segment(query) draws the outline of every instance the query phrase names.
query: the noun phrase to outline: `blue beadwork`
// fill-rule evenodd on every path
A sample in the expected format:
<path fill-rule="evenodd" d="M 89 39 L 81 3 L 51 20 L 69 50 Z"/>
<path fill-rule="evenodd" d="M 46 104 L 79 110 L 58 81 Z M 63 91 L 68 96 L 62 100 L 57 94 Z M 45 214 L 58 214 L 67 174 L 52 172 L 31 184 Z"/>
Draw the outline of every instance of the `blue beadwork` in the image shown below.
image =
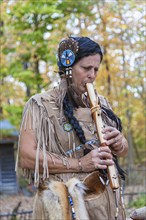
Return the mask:
<path fill-rule="evenodd" d="M 68 196 L 69 202 L 71 207 L 72 215 L 72 219 L 75 220 L 76 220 L 76 216 L 75 211 L 73 205 L 74 205 L 73 202 L 72 198 L 69 194 Z"/>
<path fill-rule="evenodd" d="M 74 51 L 72 51 L 68 49 L 64 51 L 63 50 L 62 56 L 61 54 L 60 60 L 63 66 L 68 67 L 69 67 L 73 64 L 75 60 L 75 56 L 73 52 Z"/>
<path fill-rule="evenodd" d="M 84 144 L 82 144 L 78 146 L 74 149 L 76 150 L 71 149 L 66 152 L 67 155 L 70 155 L 77 151 L 81 150 L 84 146 Z M 93 143 L 94 145 L 97 144 L 97 140 L 89 140 L 91 141 L 87 141 L 86 144 L 92 145 Z"/>
<path fill-rule="evenodd" d="M 69 195 L 69 202 L 72 207 L 73 205 L 73 201 L 71 197 Z"/>

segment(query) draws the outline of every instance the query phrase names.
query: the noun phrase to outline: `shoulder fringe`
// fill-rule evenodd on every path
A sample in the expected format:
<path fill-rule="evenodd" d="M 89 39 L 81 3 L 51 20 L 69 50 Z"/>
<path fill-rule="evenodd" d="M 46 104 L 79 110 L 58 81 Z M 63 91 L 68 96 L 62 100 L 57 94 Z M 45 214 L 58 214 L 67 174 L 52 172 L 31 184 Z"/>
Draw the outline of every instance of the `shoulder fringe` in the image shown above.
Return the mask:
<path fill-rule="evenodd" d="M 59 90 L 59 95 L 58 93 L 57 101 L 56 102 L 60 110 L 60 124 L 62 124 L 62 120 L 63 110 L 63 100 L 66 94 L 67 90 L 67 83 L 66 79 L 62 79 L 60 83 Z"/>
<path fill-rule="evenodd" d="M 64 155 L 63 147 L 59 146 L 58 148 L 58 144 L 61 145 L 57 141 L 54 134 L 55 134 L 54 126 L 52 120 L 48 116 L 45 106 L 44 106 L 42 101 L 44 98 L 44 101 L 48 102 L 52 100 L 52 96 L 46 93 L 44 94 L 38 94 L 32 97 L 26 104 L 24 109 L 23 114 L 20 130 L 20 134 L 23 128 L 24 130 L 28 129 L 32 129 L 35 131 L 36 137 L 37 148 L 36 149 L 36 155 L 35 170 L 34 172 L 29 169 L 23 169 L 23 172 L 25 176 L 29 179 L 29 182 L 34 182 L 34 185 L 38 187 L 40 180 L 45 180 L 49 178 L 48 159 L 47 161 L 48 154 L 54 163 L 55 165 L 55 161 L 53 159 L 54 155 L 58 158 L 62 159 L 64 165 L 69 168 L 68 160 L 63 156 L 60 154 Z M 39 162 L 40 150 L 43 156 L 43 174 L 40 174 L 39 169 Z M 18 147 L 15 170 L 16 169 L 17 171 L 18 163 L 19 151 L 20 146 L 18 143 Z M 59 106 L 63 97 L 63 96 L 59 97 L 57 97 L 59 102 Z M 62 118 L 62 112 L 60 112 L 61 116 L 60 118 Z"/>

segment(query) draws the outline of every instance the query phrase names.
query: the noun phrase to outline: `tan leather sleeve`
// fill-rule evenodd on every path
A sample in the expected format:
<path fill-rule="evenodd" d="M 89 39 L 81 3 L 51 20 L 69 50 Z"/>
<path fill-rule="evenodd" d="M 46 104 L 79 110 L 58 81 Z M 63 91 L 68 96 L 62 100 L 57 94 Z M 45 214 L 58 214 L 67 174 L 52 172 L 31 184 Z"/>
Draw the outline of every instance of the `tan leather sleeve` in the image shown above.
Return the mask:
<path fill-rule="evenodd" d="M 35 158 L 36 144 L 34 136 L 34 131 L 25 131 L 23 130 L 20 135 L 20 167 L 24 168 L 28 168 L 33 169 L 35 168 Z"/>
<path fill-rule="evenodd" d="M 37 147 L 37 139 L 35 129 L 32 128 L 32 124 L 33 120 L 32 121 L 31 111 L 30 113 L 28 109 L 25 113 L 22 124 L 20 133 L 19 146 L 19 165 L 21 168 L 35 170 L 36 161 Z M 61 156 L 57 155 L 53 154 L 55 153 L 48 152 L 47 155 L 47 160 L 49 165 L 49 169 L 50 173 L 56 173 L 75 172 L 79 172 L 78 160 L 77 159 L 69 158 L 65 158 L 68 160 L 69 166 L 70 167 L 66 167 L 63 162 L 63 159 L 61 159 Z M 43 159 L 43 154 L 42 150 L 39 150 L 39 172 L 42 173 L 43 171 L 43 163 L 44 157 Z"/>

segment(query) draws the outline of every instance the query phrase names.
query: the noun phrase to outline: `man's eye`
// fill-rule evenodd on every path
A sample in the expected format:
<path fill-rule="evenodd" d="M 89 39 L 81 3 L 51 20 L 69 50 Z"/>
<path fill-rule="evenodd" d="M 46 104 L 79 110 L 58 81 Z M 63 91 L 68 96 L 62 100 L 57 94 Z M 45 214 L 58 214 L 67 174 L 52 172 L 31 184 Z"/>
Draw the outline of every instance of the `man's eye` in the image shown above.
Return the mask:
<path fill-rule="evenodd" d="M 90 67 L 84 67 L 85 70 L 90 70 Z"/>

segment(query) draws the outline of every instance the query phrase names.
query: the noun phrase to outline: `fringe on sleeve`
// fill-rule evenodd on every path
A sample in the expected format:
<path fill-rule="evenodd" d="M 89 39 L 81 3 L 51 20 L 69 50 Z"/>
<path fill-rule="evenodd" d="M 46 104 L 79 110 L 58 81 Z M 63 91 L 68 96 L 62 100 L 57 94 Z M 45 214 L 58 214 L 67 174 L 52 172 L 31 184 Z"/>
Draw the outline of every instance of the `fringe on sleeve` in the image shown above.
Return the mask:
<path fill-rule="evenodd" d="M 26 104 L 24 109 L 23 114 L 20 130 L 20 135 L 21 137 L 21 133 L 22 129 L 26 130 L 27 129 L 31 129 L 35 131 L 36 145 L 36 153 L 35 166 L 35 170 L 33 171 L 29 169 L 23 169 L 23 174 L 24 172 L 25 177 L 29 179 L 29 183 L 33 181 L 35 186 L 38 186 L 40 181 L 44 180 L 49 178 L 49 166 L 47 158 L 48 156 L 49 155 L 55 165 L 55 161 L 53 160 L 53 156 L 58 157 L 56 158 L 62 159 L 63 164 L 67 167 L 69 167 L 68 160 L 67 162 L 66 157 L 63 157 L 63 153 L 64 151 L 62 147 L 59 142 L 57 142 L 52 118 L 48 116 L 46 109 L 47 105 L 49 109 L 49 104 L 48 104 L 52 97 L 47 94 L 47 93 L 42 95 L 40 94 L 33 96 Z M 63 89 L 63 93 L 59 90 L 58 104 L 60 107 L 60 117 L 62 120 L 62 110 L 61 103 L 64 96 L 66 92 L 66 86 L 62 86 L 60 87 Z M 40 164 L 39 165 L 40 150 L 43 157 L 43 174 L 40 174 L 39 170 Z M 17 170 L 18 166 L 19 155 L 20 147 L 20 137 L 19 138 L 18 147 L 15 170 Z M 44 102 L 46 102 L 46 105 L 44 105 Z M 64 85 L 64 82 L 61 83 Z"/>

